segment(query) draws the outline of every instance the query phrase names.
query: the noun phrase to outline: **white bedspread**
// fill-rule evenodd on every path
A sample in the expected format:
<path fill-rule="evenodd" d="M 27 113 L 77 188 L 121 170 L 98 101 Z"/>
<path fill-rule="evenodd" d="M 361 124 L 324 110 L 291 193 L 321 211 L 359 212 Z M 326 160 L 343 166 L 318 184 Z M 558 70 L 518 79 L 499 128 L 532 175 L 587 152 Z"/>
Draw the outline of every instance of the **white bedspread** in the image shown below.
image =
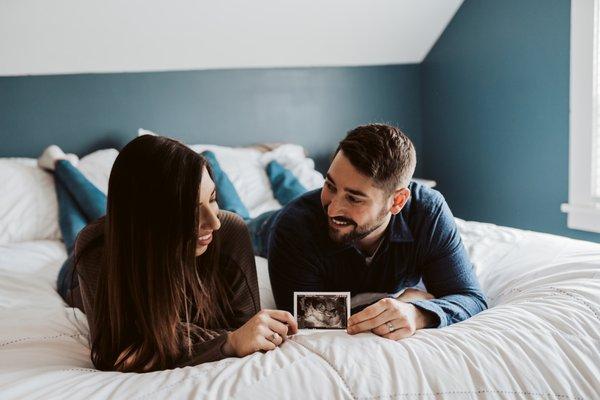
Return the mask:
<path fill-rule="evenodd" d="M 440 330 L 420 330 L 412 338 L 394 342 L 367 333 L 352 337 L 340 332 L 299 334 L 274 351 L 187 368 L 145 374 L 97 372 L 90 363 L 85 315 L 66 307 L 54 290 L 55 277 L 65 256 L 63 245 L 55 241 L 40 241 L 0 246 L 0 399 L 103 399 L 108 397 L 128 399 L 197 398 L 208 399 L 318 398 L 329 399 L 452 399 L 473 398 L 600 399 L 600 245 L 478 223 L 458 221 L 466 245 L 477 268 L 478 276 L 489 299 L 490 309 L 467 321 Z M 259 260 L 263 303 L 273 302 L 265 294 L 265 261 Z"/>

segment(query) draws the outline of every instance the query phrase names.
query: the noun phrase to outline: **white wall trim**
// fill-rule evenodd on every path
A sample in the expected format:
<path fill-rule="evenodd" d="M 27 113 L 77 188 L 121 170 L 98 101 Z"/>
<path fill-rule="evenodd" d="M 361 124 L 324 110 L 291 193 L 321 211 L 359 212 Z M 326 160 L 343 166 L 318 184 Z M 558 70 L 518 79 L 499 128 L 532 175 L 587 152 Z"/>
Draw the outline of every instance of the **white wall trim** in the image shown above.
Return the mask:
<path fill-rule="evenodd" d="M 596 232 L 600 232 L 600 209 L 592 194 L 592 155 L 594 114 L 594 48 L 595 4 L 598 0 L 573 0 L 571 4 L 571 33 L 570 44 L 571 48 L 570 65 L 570 139 L 569 162 L 569 202 L 561 206 L 562 211 L 568 213 L 567 224 L 569 228 Z"/>
<path fill-rule="evenodd" d="M 586 231 L 600 233 L 600 208 L 594 207 L 578 207 L 567 204 L 562 204 L 561 209 L 563 212 L 568 213 L 568 228 L 575 229 Z"/>

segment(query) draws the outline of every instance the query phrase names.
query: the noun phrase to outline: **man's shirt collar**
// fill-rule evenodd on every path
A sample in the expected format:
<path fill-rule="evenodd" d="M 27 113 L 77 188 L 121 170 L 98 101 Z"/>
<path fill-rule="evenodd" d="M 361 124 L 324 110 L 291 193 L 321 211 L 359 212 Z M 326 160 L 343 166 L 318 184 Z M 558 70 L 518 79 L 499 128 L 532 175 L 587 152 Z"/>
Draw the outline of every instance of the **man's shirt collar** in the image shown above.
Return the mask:
<path fill-rule="evenodd" d="M 385 232 L 383 241 L 379 249 L 379 252 L 386 252 L 390 243 L 400 243 L 413 242 L 414 240 L 413 236 L 401 212 L 391 216 L 388 226 Z M 323 231 L 320 237 L 324 242 L 323 249 L 325 256 L 332 256 L 343 251 L 351 249 L 359 250 L 350 244 L 340 244 L 335 242 L 329 237 L 328 230 L 329 229 L 326 218 L 324 218 Z"/>
<path fill-rule="evenodd" d="M 406 221 L 401 211 L 399 214 L 393 215 L 390 221 L 389 237 L 389 241 L 393 243 L 411 242 L 415 241 Z"/>

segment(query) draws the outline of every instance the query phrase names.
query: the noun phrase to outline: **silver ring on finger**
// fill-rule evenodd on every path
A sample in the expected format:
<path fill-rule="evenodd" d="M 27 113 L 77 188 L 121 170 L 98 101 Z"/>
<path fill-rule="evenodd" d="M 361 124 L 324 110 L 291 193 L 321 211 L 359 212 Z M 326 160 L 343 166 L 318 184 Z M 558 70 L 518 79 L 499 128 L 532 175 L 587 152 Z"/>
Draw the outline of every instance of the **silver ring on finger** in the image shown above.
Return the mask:
<path fill-rule="evenodd" d="M 388 322 L 387 325 L 388 328 L 390 333 L 396 330 L 396 329 L 392 323 L 393 322 Z"/>

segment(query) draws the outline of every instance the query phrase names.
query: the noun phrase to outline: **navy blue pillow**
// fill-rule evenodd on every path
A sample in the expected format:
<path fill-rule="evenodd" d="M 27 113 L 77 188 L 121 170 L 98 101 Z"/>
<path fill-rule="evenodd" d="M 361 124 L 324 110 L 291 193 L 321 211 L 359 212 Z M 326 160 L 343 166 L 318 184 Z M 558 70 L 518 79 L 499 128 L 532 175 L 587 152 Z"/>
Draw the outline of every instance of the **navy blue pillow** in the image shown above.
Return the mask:
<path fill-rule="evenodd" d="M 237 214 L 245 220 L 251 219 L 250 218 L 249 212 L 241 200 L 234 186 L 226 174 L 221 168 L 214 153 L 210 151 L 205 151 L 200 154 L 207 159 L 211 167 L 215 184 L 217 189 L 217 201 L 220 208 Z"/>

